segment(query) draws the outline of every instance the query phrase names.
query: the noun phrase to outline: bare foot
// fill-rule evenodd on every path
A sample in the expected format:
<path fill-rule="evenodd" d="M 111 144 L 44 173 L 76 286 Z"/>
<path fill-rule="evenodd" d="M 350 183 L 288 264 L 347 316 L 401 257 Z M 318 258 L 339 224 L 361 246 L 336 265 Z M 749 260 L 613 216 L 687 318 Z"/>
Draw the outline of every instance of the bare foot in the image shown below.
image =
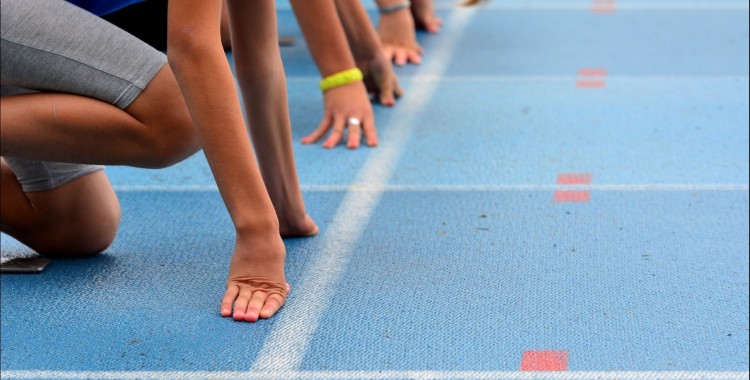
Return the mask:
<path fill-rule="evenodd" d="M 433 0 L 411 0 L 411 10 L 416 29 L 425 30 L 430 33 L 438 33 L 443 22 L 440 18 L 436 17 L 433 4 Z"/>
<path fill-rule="evenodd" d="M 221 317 L 233 316 L 233 320 L 251 322 L 272 317 L 285 303 L 289 288 L 284 272 L 285 248 L 280 236 L 274 232 L 269 234 L 258 234 L 248 237 L 238 235 L 230 265 L 226 289 L 221 305 Z"/>

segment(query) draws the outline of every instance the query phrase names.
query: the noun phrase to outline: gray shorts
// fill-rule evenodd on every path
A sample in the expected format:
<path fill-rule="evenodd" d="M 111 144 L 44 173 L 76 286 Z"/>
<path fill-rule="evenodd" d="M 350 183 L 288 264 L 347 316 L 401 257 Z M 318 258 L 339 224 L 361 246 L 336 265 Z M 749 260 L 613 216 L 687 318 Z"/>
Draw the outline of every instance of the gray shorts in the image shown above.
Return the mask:
<path fill-rule="evenodd" d="M 34 91 L 71 93 L 101 100 L 123 109 L 130 105 L 166 63 L 166 56 L 145 43 L 94 15 L 62 0 L 1 0 L 0 5 L 0 60 L 2 60 L 0 82 L 4 86 L 10 86 Z M 24 191 L 41 191 L 53 189 L 82 176 L 102 169 L 102 166 L 34 161 L 20 158 L 4 157 L 22 184 Z"/>

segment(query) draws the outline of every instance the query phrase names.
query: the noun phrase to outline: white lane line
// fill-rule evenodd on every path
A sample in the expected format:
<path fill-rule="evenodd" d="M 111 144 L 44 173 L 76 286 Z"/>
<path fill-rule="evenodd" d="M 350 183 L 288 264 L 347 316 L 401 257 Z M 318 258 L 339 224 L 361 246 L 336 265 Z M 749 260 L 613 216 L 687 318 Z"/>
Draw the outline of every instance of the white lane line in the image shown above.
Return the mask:
<path fill-rule="evenodd" d="M 617 10 L 657 10 L 712 11 L 745 10 L 750 9 L 750 3 L 743 1 L 721 3 L 714 1 L 632 1 L 628 2 L 622 1 L 617 4 Z M 564 2 L 558 0 L 544 1 L 536 1 L 518 0 L 512 1 L 505 0 L 501 1 L 489 1 L 477 7 L 481 9 L 500 10 L 559 10 L 576 11 L 583 10 L 588 11 L 592 9 L 592 1 Z M 456 0 L 447 2 L 435 2 L 434 7 L 437 11 L 453 10 L 464 1 Z M 281 3 L 277 5 L 277 9 L 286 11 L 291 10 L 291 5 Z M 365 3 L 366 8 L 370 11 L 376 11 L 375 5 Z"/>
<path fill-rule="evenodd" d="M 323 314 L 331 304 L 340 275 L 347 266 L 354 249 L 382 195 L 382 191 L 366 192 L 347 192 L 322 240 L 320 252 L 309 266 L 298 284 L 294 284 L 290 300 L 281 314 L 277 316 L 270 333 L 252 368 L 256 370 L 293 370 L 299 367 L 308 349 Z M 368 185 L 381 187 L 387 184 L 413 132 L 418 116 L 437 88 L 437 82 L 414 88 L 393 113 L 390 124 L 377 149 L 373 149 L 354 181 L 354 186 Z M 474 13 L 475 9 L 456 9 L 451 14 L 440 43 L 432 52 L 430 59 L 420 70 L 434 76 L 442 75 L 452 60 L 452 55 Z"/>
<path fill-rule="evenodd" d="M 581 371 L 545 372 L 495 371 L 272 371 L 266 372 L 254 371 L 220 372 L 198 371 L 41 371 L 29 370 L 25 371 L 9 370 L 2 371 L 2 379 L 140 379 L 169 380 L 198 379 L 298 380 L 393 380 L 397 379 L 424 380 L 442 380 L 455 379 L 478 380 L 492 379 L 497 380 L 623 380 L 629 379 L 648 380 L 746 380 L 750 378 L 749 372 L 733 371 Z"/>
<path fill-rule="evenodd" d="M 113 189 L 117 192 L 127 193 L 132 192 L 218 192 L 218 187 L 215 185 L 185 185 L 187 186 L 173 185 L 113 185 Z"/>
<path fill-rule="evenodd" d="M 580 76 L 566 75 L 455 75 L 447 76 L 421 75 L 404 75 L 400 78 L 405 78 L 410 82 L 418 83 L 431 82 L 542 82 L 574 82 L 580 79 Z M 695 82 L 700 81 L 749 81 L 750 77 L 742 75 L 675 75 L 671 76 L 665 75 L 608 75 L 606 80 L 634 82 L 652 82 L 675 81 Z M 312 76 L 298 76 L 286 78 L 289 83 L 296 83 L 319 82 L 321 78 Z"/>
<path fill-rule="evenodd" d="M 521 184 L 513 185 L 417 185 L 395 185 L 364 183 L 357 183 L 350 185 L 302 185 L 302 192 L 433 192 L 468 192 L 475 191 L 479 192 L 552 191 L 559 189 L 560 185 Z M 581 185 L 565 185 L 566 189 L 577 190 L 575 189 L 598 191 L 724 191 L 730 192 L 741 191 L 750 191 L 750 184 L 730 184 L 726 183 L 708 184 L 665 183 L 661 184 L 603 184 Z M 217 186 L 115 186 L 115 191 L 124 193 L 135 192 L 218 192 Z"/>
<path fill-rule="evenodd" d="M 750 5 L 746 2 L 724 3 L 718 3 L 714 1 L 642 1 L 638 2 L 634 1 L 628 2 L 622 1 L 617 3 L 617 10 L 642 11 L 667 10 L 672 11 L 724 11 L 745 10 L 750 9 Z M 501 10 L 537 10 L 544 11 L 548 10 L 561 11 L 589 11 L 593 8 L 592 1 L 583 1 L 574 3 L 557 1 L 538 1 L 534 2 L 526 1 L 489 1 L 485 4 L 479 6 L 480 9 Z M 446 4 L 436 4 L 435 9 L 440 10 L 450 9 L 454 5 Z"/>
<path fill-rule="evenodd" d="M 532 184 L 526 185 L 405 185 L 389 185 L 381 186 L 364 184 L 362 185 L 340 186 L 313 185 L 305 186 L 302 191 L 313 192 L 334 192 L 338 191 L 361 192 L 493 192 L 553 191 L 562 188 L 569 190 L 614 191 L 646 192 L 651 191 L 720 191 L 735 192 L 750 191 L 750 185 L 746 184 L 608 184 L 574 185 L 536 185 Z"/>

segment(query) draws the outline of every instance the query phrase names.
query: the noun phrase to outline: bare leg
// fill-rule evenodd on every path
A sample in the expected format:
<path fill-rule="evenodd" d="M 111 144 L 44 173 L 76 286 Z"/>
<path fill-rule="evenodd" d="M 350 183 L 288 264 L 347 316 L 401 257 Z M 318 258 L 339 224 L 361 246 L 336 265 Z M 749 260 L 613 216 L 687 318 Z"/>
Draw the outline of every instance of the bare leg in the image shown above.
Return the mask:
<path fill-rule="evenodd" d="M 0 155 L 51 161 L 96 164 L 126 165 L 153 168 L 169 166 L 195 153 L 199 147 L 189 114 L 176 81 L 169 66 L 165 65 L 136 100 L 124 110 L 95 99 L 70 94 L 56 93 L 38 93 L 4 97 L 0 101 L 1 108 Z"/>
<path fill-rule="evenodd" d="M 181 160 L 194 153 L 199 147 L 184 100 L 169 67 L 165 65 L 136 100 L 124 110 L 101 101 L 81 96 L 59 93 L 38 93 L 4 97 L 0 99 L 1 107 L 0 149 L 4 155 L 40 160 L 100 164 L 123 164 L 145 167 L 164 167 Z M 114 239 L 120 220 L 119 204 L 104 171 L 87 175 L 53 190 L 25 193 L 7 163 L 2 160 L 2 210 L 0 214 L 1 229 L 39 253 L 47 256 L 62 257 L 87 256 L 95 254 L 106 248 Z"/>
<path fill-rule="evenodd" d="M 15 176 L 5 161 L 0 158 L 1 173 L 0 178 L 1 190 L 0 197 L 0 229 L 42 255 L 50 257 L 83 257 L 97 254 L 107 248 L 114 240 L 120 221 L 120 205 L 105 174 L 101 171 L 84 176 L 53 190 L 38 192 L 24 193 Z"/>

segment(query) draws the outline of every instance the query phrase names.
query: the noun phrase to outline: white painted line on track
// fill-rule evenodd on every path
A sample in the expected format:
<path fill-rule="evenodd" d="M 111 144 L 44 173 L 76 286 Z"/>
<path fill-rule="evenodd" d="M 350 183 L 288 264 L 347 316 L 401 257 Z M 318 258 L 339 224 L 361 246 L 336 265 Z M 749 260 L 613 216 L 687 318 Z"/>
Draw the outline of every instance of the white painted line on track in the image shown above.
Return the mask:
<path fill-rule="evenodd" d="M 566 75 L 453 75 L 449 76 L 417 75 L 412 76 L 408 75 L 404 75 L 400 78 L 416 83 L 433 82 L 544 82 L 574 82 L 580 79 L 580 76 Z M 606 80 L 623 81 L 643 81 L 647 82 L 678 81 L 692 82 L 697 81 L 750 81 L 750 77 L 741 75 L 676 75 L 672 76 L 662 75 L 608 75 Z M 288 83 L 303 82 L 319 82 L 321 78 L 312 76 L 298 76 L 287 78 Z"/>
<path fill-rule="evenodd" d="M 215 185 L 189 185 L 185 186 L 159 185 L 113 185 L 113 189 L 117 192 L 121 192 L 125 193 L 132 192 L 218 192 L 218 187 Z"/>
<path fill-rule="evenodd" d="M 178 380 L 206 379 L 291 380 L 394 380 L 399 379 L 422 380 L 443 380 L 454 379 L 477 380 L 588 380 L 626 380 L 631 379 L 648 380 L 746 380 L 750 378 L 749 372 L 732 371 L 583 371 L 537 372 L 503 371 L 337 371 L 224 371 L 220 372 L 200 371 L 41 371 L 27 370 L 23 371 L 5 370 L 2 374 L 2 379 L 117 379 L 127 380 L 131 379 Z"/>
<path fill-rule="evenodd" d="M 714 1 L 631 1 L 627 2 L 623 1 L 617 4 L 617 10 L 679 10 L 692 11 L 696 10 L 709 11 L 744 10 L 750 9 L 750 3 L 743 1 L 721 3 Z M 565 2 L 557 0 L 541 1 L 516 0 L 514 1 L 504 0 L 502 1 L 489 1 L 485 4 L 477 6 L 478 9 L 503 10 L 555 10 L 590 11 L 592 7 L 592 1 Z M 462 1 L 457 0 L 448 2 L 435 2 L 434 9 L 441 11 L 451 10 L 459 7 Z M 282 4 L 276 6 L 280 10 L 291 11 L 291 6 Z M 366 7 L 369 11 L 376 11 L 374 5 L 365 3 Z"/>
<path fill-rule="evenodd" d="M 553 191 L 562 188 L 569 190 L 612 191 L 627 191 L 636 192 L 659 191 L 714 191 L 745 192 L 750 191 L 750 185 L 746 184 L 624 184 L 560 185 L 535 185 L 531 184 L 527 185 L 518 185 L 391 185 L 381 186 L 363 185 L 341 186 L 309 186 L 303 187 L 303 191 L 316 192 L 348 191 L 375 192 L 515 192 L 538 191 Z"/>
<path fill-rule="evenodd" d="M 302 192 L 438 192 L 475 192 L 552 191 L 559 189 L 561 185 L 514 184 L 482 185 L 397 185 L 362 183 L 357 183 L 350 185 L 302 185 Z M 750 191 L 750 184 L 706 184 L 664 183 L 662 184 L 603 184 L 581 185 L 564 185 L 565 189 L 575 190 L 608 191 L 724 191 L 730 192 L 741 191 Z M 115 191 L 124 193 L 133 192 L 218 192 L 217 186 L 115 186 Z"/>
<path fill-rule="evenodd" d="M 383 191 L 365 192 L 348 191 L 344 197 L 328 229 L 322 237 L 320 252 L 306 269 L 299 283 L 295 284 L 287 304 L 273 322 L 272 330 L 252 368 L 256 370 L 294 370 L 299 368 L 314 336 L 323 314 L 331 304 L 338 281 L 349 261 L 355 247 L 382 195 Z M 381 187 L 387 184 L 414 130 L 417 118 L 438 87 L 437 82 L 415 87 L 393 112 L 390 124 L 380 141 L 380 146 L 372 151 L 354 180 L 354 185 L 368 185 Z M 476 11 L 472 9 L 456 9 L 449 15 L 446 27 L 440 41 L 432 50 L 430 59 L 419 70 L 433 76 L 440 76 L 446 71 L 455 49 L 461 40 L 463 33 Z"/>
<path fill-rule="evenodd" d="M 653 11 L 658 10 L 681 11 L 724 11 L 745 10 L 750 9 L 750 5 L 746 2 L 726 3 L 720 3 L 708 1 L 642 1 L 638 2 L 634 1 L 628 2 L 622 1 L 617 3 L 617 10 L 640 11 Z M 478 6 L 481 9 L 498 10 L 537 10 L 544 11 L 548 10 L 559 11 L 590 11 L 592 8 L 592 1 L 583 1 L 574 3 L 557 1 L 489 1 L 487 4 Z M 440 10 L 450 9 L 456 5 L 440 4 L 436 4 L 435 9 Z"/>

